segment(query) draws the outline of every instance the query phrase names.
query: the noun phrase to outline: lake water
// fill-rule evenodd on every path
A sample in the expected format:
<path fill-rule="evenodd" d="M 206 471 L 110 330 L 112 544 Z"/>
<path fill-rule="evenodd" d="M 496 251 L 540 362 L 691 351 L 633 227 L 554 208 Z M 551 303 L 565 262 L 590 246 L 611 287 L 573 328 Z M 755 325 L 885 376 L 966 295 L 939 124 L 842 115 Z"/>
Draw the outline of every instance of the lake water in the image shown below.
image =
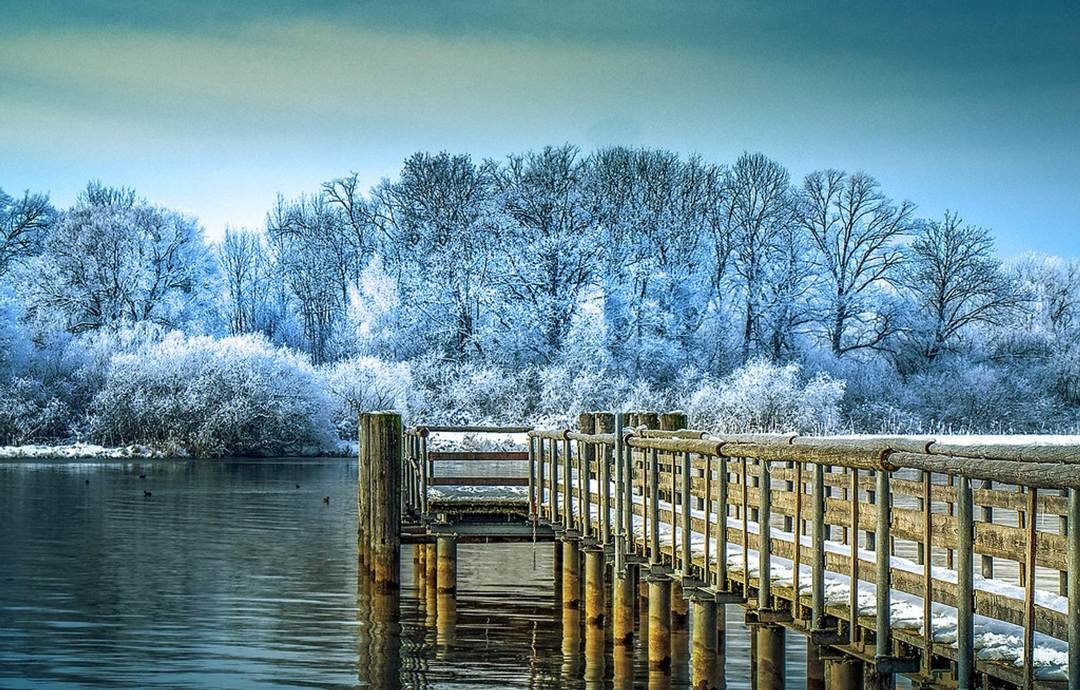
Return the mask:
<path fill-rule="evenodd" d="M 340 688 L 373 687 L 480 688 L 586 687 L 584 674 L 601 668 L 604 681 L 587 687 L 609 686 L 614 664 L 609 636 L 603 661 L 585 667 L 583 629 L 564 619 L 553 586 L 552 545 L 461 545 L 457 598 L 434 603 L 413 576 L 411 550 L 403 552 L 403 587 L 399 601 L 371 598 L 356 575 L 355 461 L 345 459 L 283 460 L 206 461 L 0 462 L 0 688 Z M 728 608 L 726 676 L 729 688 L 749 688 L 749 642 L 740 607 Z M 800 636 L 788 635 L 788 689 L 804 686 L 805 646 Z M 652 686 L 688 687 L 688 669 L 679 663 L 668 678 L 653 678 Z M 633 664 L 637 686 L 650 686 L 640 649 Z M 399 622 L 385 622 L 387 608 L 400 610 Z"/>

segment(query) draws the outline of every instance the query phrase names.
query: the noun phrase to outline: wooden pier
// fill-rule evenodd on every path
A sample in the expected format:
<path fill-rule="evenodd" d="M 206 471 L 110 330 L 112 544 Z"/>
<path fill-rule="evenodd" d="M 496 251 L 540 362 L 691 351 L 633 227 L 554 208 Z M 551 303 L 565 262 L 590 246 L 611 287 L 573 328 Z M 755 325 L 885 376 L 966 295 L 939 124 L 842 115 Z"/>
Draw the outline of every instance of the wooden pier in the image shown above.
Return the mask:
<path fill-rule="evenodd" d="M 359 559 L 379 589 L 397 588 L 401 543 L 415 543 L 420 567 L 436 568 L 439 593 L 456 589 L 456 544 L 462 541 L 555 541 L 564 612 L 584 610 L 586 645 L 613 635 L 615 686 L 626 685 L 635 637 L 644 630 L 650 673 L 666 674 L 672 667 L 673 636 L 689 634 L 693 688 L 722 688 L 723 608 L 730 603 L 742 607 L 753 634 L 757 688 L 783 688 L 785 630 L 808 637 L 807 687 L 891 688 L 898 673 L 924 688 L 1080 688 L 1080 531 L 1071 527 L 1080 523 L 1080 445 L 962 441 L 924 437 L 813 437 L 767 434 L 717 436 L 687 429 L 683 413 L 582 414 L 575 428 L 539 430 L 526 427 L 401 427 L 400 416 L 387 413 L 361 415 L 358 504 Z M 432 432 L 527 433 L 527 453 L 440 453 L 426 448 Z M 517 465 L 519 473 L 439 474 L 440 463 L 473 464 Z"/>

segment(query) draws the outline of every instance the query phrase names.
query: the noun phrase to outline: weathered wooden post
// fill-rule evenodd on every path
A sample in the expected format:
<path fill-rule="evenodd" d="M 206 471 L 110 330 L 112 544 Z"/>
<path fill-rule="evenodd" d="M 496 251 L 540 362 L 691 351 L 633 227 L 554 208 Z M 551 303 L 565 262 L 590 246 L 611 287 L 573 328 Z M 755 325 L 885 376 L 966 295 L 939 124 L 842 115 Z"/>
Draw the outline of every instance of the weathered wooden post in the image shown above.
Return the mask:
<path fill-rule="evenodd" d="M 365 433 L 360 441 L 364 448 L 361 452 L 361 457 L 368 469 L 369 485 L 365 501 L 370 519 L 368 526 L 368 539 L 370 551 L 370 567 L 377 591 L 397 590 L 400 586 L 401 466 L 402 436 L 401 415 L 390 412 L 366 413 Z"/>
<path fill-rule="evenodd" d="M 358 413 L 358 471 L 357 494 L 357 536 L 358 568 L 362 571 L 367 571 L 369 563 L 369 526 L 370 518 L 368 510 L 368 502 L 370 494 L 370 485 L 368 472 L 369 464 L 367 454 L 370 446 L 366 441 L 368 434 L 368 414 Z"/>
<path fill-rule="evenodd" d="M 670 465 L 673 480 L 679 467 L 683 473 L 680 483 L 675 483 L 681 493 L 681 502 L 677 502 L 676 492 L 672 491 L 670 502 L 673 520 L 676 514 L 676 505 L 683 512 L 680 527 L 682 531 L 681 548 L 672 550 L 672 569 L 682 558 L 682 566 L 678 571 L 682 577 L 687 577 L 690 571 L 689 556 L 690 513 L 689 494 L 689 454 L 684 453 L 682 459 L 686 461 L 681 464 L 676 462 L 674 453 Z M 671 597 L 672 606 L 671 625 L 673 631 L 678 632 L 687 631 L 689 624 L 689 603 L 684 595 L 681 579 L 673 579 Z M 687 428 L 687 414 L 680 411 L 671 411 L 659 415 L 659 430 L 670 431 L 683 430 Z M 672 535 L 674 540 L 676 532 L 673 524 Z"/>
<path fill-rule="evenodd" d="M 598 480 L 600 487 L 600 494 L 599 498 L 600 510 L 599 539 L 605 546 L 612 543 L 612 501 L 611 450 L 605 445 L 598 446 L 597 459 L 599 465 Z M 595 431 L 599 434 L 612 434 L 615 428 L 614 415 L 609 412 L 597 412 L 595 416 Z"/>
<path fill-rule="evenodd" d="M 457 567 L 457 542 L 453 536 L 441 535 L 437 537 L 436 551 L 437 569 L 436 581 L 438 594 L 451 594 L 456 593 Z"/>
<path fill-rule="evenodd" d="M 615 447 L 614 456 L 616 478 L 615 505 L 615 562 L 612 592 L 613 642 L 616 648 L 631 649 L 633 644 L 634 617 L 637 585 L 635 567 L 626 562 L 626 555 L 632 535 L 627 530 L 624 514 L 631 512 L 630 495 L 631 474 L 626 459 L 629 455 L 629 449 L 625 448 L 623 440 L 624 426 L 624 415 L 618 411 L 614 416 Z M 616 663 L 616 671 L 620 671 L 620 664 Z M 627 651 L 626 655 L 630 656 L 632 662 L 632 653 Z"/>
<path fill-rule="evenodd" d="M 825 666 L 827 687 L 831 690 L 862 690 L 864 686 L 863 666 L 862 661 L 840 658 L 838 659 L 828 659 Z"/>
<path fill-rule="evenodd" d="M 825 667 L 824 663 L 820 657 L 819 647 L 808 638 L 806 645 L 806 690 L 826 690 Z"/>
<path fill-rule="evenodd" d="M 753 633 L 756 637 L 757 645 L 757 675 L 758 687 L 764 690 L 782 690 L 785 686 L 785 629 L 781 626 L 769 624 L 757 625 Z"/>
<path fill-rule="evenodd" d="M 1068 593 L 1067 603 L 1068 637 L 1068 677 L 1074 685 L 1080 680 L 1080 570 L 1080 510 L 1080 490 L 1072 488 L 1069 490 L 1067 538 L 1068 542 L 1068 563 L 1071 574 L 1067 581 Z"/>
<path fill-rule="evenodd" d="M 659 670 L 668 671 L 671 667 L 671 580 L 664 575 L 653 575 L 648 582 L 648 665 L 651 670 Z"/>
<path fill-rule="evenodd" d="M 718 652 L 719 632 L 717 620 L 717 604 L 712 599 L 698 598 L 692 601 L 691 621 L 692 625 L 691 684 L 695 690 L 715 690 L 720 687 L 719 675 Z"/>

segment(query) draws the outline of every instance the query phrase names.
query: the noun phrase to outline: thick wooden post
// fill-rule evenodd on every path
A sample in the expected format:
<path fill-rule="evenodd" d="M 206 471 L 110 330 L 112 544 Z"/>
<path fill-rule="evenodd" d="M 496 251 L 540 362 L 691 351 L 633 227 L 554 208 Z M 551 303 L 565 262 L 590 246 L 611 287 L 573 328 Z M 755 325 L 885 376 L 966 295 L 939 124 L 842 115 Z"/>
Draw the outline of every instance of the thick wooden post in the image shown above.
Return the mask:
<path fill-rule="evenodd" d="M 612 603 L 613 623 L 613 645 L 630 647 L 633 645 L 634 633 L 634 619 L 637 588 L 633 571 L 628 567 L 625 572 L 621 573 L 616 572 L 613 576 L 613 599 Z"/>
<path fill-rule="evenodd" d="M 863 665 L 859 660 L 841 659 L 829 659 L 825 662 L 826 678 L 826 684 L 829 690 L 862 690 L 864 685 Z"/>
<path fill-rule="evenodd" d="M 365 500 L 370 518 L 369 526 L 370 560 L 371 573 L 378 591 L 397 590 L 400 586 L 401 464 L 402 425 L 399 413 L 367 413 L 366 432 L 361 441 L 365 448 L 360 454 L 367 465 L 370 482 Z"/>
<path fill-rule="evenodd" d="M 779 626 L 769 625 L 758 625 L 754 631 L 757 643 L 757 675 L 758 687 L 762 690 L 782 690 L 785 686 L 785 629 Z"/>
<path fill-rule="evenodd" d="M 451 594 L 456 592 L 457 568 L 457 544 L 453 536 L 438 536 L 437 541 L 437 593 L 442 594 Z"/>
<path fill-rule="evenodd" d="M 692 623 L 691 682 L 694 690 L 716 690 L 720 685 L 718 669 L 718 644 L 717 605 L 714 601 L 705 599 L 695 599 L 692 603 L 691 619 Z"/>
<path fill-rule="evenodd" d="M 648 663 L 650 670 L 658 670 L 669 671 L 671 667 L 671 580 L 662 576 L 650 579 L 648 583 Z"/>
<path fill-rule="evenodd" d="M 370 447 L 366 440 L 368 436 L 368 415 L 361 413 L 358 417 L 358 465 L 357 488 L 357 536 L 358 568 L 362 571 L 367 571 L 369 565 L 370 529 L 370 516 L 368 510 L 370 491 L 368 451 Z"/>

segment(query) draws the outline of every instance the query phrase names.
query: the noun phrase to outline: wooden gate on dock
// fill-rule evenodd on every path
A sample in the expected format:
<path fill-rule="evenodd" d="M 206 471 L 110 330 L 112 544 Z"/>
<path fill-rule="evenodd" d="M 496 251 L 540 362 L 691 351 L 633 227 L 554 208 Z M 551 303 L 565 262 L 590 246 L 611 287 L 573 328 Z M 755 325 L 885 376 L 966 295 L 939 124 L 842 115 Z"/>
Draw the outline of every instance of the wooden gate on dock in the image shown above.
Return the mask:
<path fill-rule="evenodd" d="M 428 557 L 455 558 L 457 540 L 557 539 L 563 543 L 563 567 L 574 567 L 584 554 L 586 624 L 604 626 L 610 619 L 616 647 L 632 643 L 638 590 L 647 589 L 649 667 L 663 668 L 671 626 L 686 625 L 687 606 L 695 640 L 692 662 L 695 687 L 715 687 L 716 606 L 741 604 L 758 637 L 758 679 L 764 688 L 779 667 L 774 632 L 781 626 L 804 634 L 837 687 L 889 687 L 898 672 L 927 687 L 1080 688 L 1080 528 L 1080 445 L 1000 438 L 969 441 L 926 437 L 809 437 L 777 434 L 717 435 L 686 429 L 685 414 L 582 414 L 575 429 L 473 428 L 527 434 L 529 451 L 485 458 L 478 453 L 446 457 L 426 448 L 431 432 L 468 431 L 468 427 L 417 427 L 402 431 L 397 415 L 364 415 L 361 420 L 359 548 L 375 579 L 395 587 L 400 542 L 434 543 Z M 436 471 L 439 462 L 524 463 L 524 477 L 490 473 L 447 479 Z M 440 492 L 447 485 L 471 487 L 472 499 L 451 501 Z M 611 602 L 604 600 L 604 579 L 613 581 Z M 383 511 L 385 499 L 398 507 Z"/>

